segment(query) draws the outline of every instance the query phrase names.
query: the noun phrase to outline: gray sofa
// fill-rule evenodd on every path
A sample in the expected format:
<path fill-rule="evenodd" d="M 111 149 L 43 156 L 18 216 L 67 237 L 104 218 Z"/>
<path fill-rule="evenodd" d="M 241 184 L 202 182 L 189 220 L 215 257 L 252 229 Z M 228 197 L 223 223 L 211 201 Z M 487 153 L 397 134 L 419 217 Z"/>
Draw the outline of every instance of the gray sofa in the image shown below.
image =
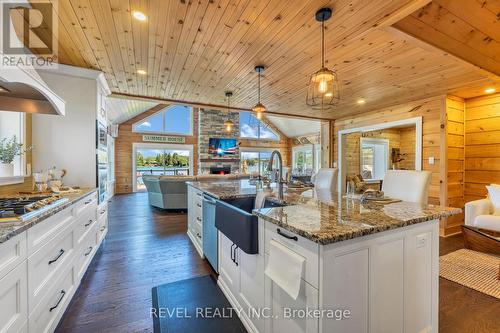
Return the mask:
<path fill-rule="evenodd" d="M 246 175 L 239 175 L 232 174 L 228 175 L 210 175 L 188 176 L 169 176 L 147 175 L 143 175 L 143 181 L 146 187 L 148 193 L 148 197 L 150 205 L 156 207 L 164 209 L 187 209 L 187 181 L 216 181 L 233 180 L 247 178 L 249 177 Z"/>

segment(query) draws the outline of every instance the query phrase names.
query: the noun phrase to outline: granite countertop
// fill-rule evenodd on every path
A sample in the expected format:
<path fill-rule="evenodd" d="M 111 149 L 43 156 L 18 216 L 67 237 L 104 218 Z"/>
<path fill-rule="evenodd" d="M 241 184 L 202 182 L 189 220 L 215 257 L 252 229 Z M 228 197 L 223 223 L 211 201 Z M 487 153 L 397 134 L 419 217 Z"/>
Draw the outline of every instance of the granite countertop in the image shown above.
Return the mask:
<path fill-rule="evenodd" d="M 0 221 L 0 243 L 2 243 L 26 230 L 52 216 L 98 190 L 94 188 L 81 188 L 78 192 L 63 194 L 59 194 L 60 197 L 69 199 L 67 201 L 48 210 L 28 220 L 24 221 L 4 222 Z M 27 197 L 31 195 L 6 195 L 1 197 Z M 40 196 L 38 195 L 32 195 L 33 196 Z"/>
<path fill-rule="evenodd" d="M 429 204 L 424 205 L 407 202 L 399 202 L 386 204 L 376 203 L 362 203 L 355 199 L 348 199 L 335 192 L 323 191 L 317 191 L 313 189 L 297 189 L 291 188 L 285 190 L 284 200 L 287 206 L 270 208 L 264 208 L 253 211 L 254 215 L 304 237 L 319 244 L 325 245 L 397 228 L 459 214 L 462 210 L 458 208 L 443 207 Z M 243 181 L 234 181 L 230 182 L 193 182 L 191 185 L 219 199 L 226 199 L 242 197 L 255 196 L 257 192 L 256 188 Z M 276 197 L 276 192 L 274 188 L 270 200 Z"/>

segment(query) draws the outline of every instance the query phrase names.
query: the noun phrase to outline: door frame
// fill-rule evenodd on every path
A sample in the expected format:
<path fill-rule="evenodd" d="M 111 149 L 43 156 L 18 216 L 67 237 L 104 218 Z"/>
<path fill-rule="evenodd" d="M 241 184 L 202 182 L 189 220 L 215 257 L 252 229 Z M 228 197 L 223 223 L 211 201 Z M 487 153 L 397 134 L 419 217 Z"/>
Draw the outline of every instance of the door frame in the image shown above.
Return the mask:
<path fill-rule="evenodd" d="M 137 192 L 137 176 L 136 155 L 138 149 L 147 149 L 170 150 L 185 150 L 189 151 L 189 174 L 193 176 L 193 166 L 194 156 L 193 158 L 194 147 L 193 145 L 185 144 L 174 144 L 152 143 L 133 143 L 132 156 L 132 178 L 133 192 Z"/>
<path fill-rule="evenodd" d="M 337 159 L 339 171 L 338 174 L 338 190 L 341 194 L 344 192 L 346 185 L 344 180 L 346 176 L 345 155 L 345 149 L 343 149 L 346 143 L 346 135 L 356 132 L 366 132 L 407 125 L 415 125 L 415 170 L 422 171 L 422 135 L 423 131 L 422 124 L 422 116 L 417 117 L 382 123 L 359 127 L 344 129 L 338 131 L 338 154 Z"/>

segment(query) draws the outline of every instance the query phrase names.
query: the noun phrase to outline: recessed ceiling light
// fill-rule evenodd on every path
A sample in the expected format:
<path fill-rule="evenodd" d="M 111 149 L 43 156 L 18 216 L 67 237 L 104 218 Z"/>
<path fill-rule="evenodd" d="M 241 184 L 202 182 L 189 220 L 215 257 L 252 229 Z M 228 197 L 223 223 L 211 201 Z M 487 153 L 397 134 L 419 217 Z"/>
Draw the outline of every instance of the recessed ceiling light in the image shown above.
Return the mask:
<path fill-rule="evenodd" d="M 147 16 L 143 13 L 139 11 L 133 11 L 132 15 L 133 15 L 134 18 L 140 21 L 145 21 L 147 18 Z"/>
<path fill-rule="evenodd" d="M 360 105 L 365 104 L 365 100 L 363 99 L 358 99 L 357 101 L 358 102 L 356 103 Z"/>
<path fill-rule="evenodd" d="M 144 70 L 142 69 L 138 69 L 140 70 L 137 70 L 137 74 L 141 75 L 145 75 L 148 73 Z"/>
<path fill-rule="evenodd" d="M 483 91 L 488 94 L 493 93 L 497 90 L 494 88 L 488 88 Z"/>

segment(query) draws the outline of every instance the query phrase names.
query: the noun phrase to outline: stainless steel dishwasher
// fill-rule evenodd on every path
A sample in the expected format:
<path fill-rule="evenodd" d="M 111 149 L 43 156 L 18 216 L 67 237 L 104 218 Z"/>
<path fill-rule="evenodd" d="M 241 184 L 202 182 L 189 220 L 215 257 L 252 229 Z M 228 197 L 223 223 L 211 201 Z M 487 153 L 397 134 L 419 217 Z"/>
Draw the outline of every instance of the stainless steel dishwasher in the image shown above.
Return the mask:
<path fill-rule="evenodd" d="M 203 251 L 204 255 L 214 270 L 218 273 L 218 231 L 215 225 L 216 199 L 205 194 L 203 196 Z"/>

